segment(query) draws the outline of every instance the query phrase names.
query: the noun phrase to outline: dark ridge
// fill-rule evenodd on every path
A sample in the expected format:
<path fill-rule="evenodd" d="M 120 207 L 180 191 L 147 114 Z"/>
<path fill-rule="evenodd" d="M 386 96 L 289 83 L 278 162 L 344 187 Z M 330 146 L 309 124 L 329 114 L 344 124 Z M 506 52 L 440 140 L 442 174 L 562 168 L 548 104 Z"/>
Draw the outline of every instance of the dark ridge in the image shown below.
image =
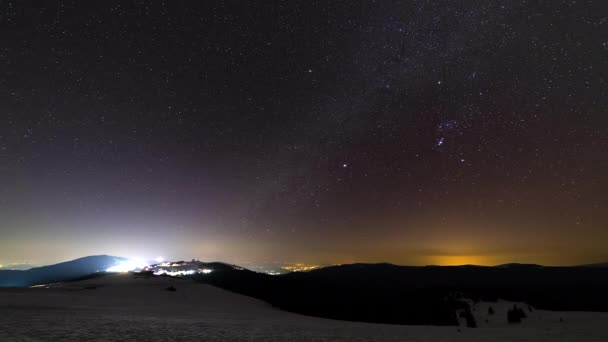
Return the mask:
<path fill-rule="evenodd" d="M 468 306 L 442 291 L 434 289 L 406 289 L 400 290 L 394 285 L 376 282 L 352 283 L 352 279 L 340 275 L 328 276 L 332 269 L 342 270 L 344 266 L 333 266 L 328 270 L 324 269 L 317 271 L 292 273 L 279 276 L 272 276 L 245 270 L 215 270 L 210 274 L 192 276 L 196 280 L 239 293 L 261 299 L 281 309 L 307 315 L 346 320 L 398 324 L 457 325 L 456 310 Z M 367 265 L 349 265 L 355 268 L 365 268 Z M 380 265 L 392 269 L 395 265 Z"/>
<path fill-rule="evenodd" d="M 508 264 L 503 264 L 494 266 L 494 267 L 503 268 L 534 268 L 547 267 L 545 266 L 544 266 L 536 264 L 531 264 L 513 263 L 506 263 Z"/>
<path fill-rule="evenodd" d="M 588 267 L 545 267 L 537 265 L 510 264 L 499 267 L 473 266 L 431 266 L 417 267 L 386 264 L 352 264 L 327 267 L 306 272 L 298 272 L 275 276 L 235 269 L 219 270 L 207 275 L 192 276 L 196 280 L 263 300 L 281 309 L 307 315 L 346 320 L 398 324 L 457 325 L 457 313 L 467 312 L 468 305 L 461 298 L 469 298 L 474 300 L 495 301 L 499 299 L 525 302 L 539 309 L 567 311 L 608 311 L 608 269 Z"/>
<path fill-rule="evenodd" d="M 577 266 L 578 267 L 595 268 L 608 268 L 608 262 L 606 263 L 600 263 L 588 264 Z"/>
<path fill-rule="evenodd" d="M 215 261 L 213 262 L 200 262 L 198 263 L 207 268 L 215 270 L 225 270 L 244 269 L 240 267 L 235 265 L 234 265 L 222 262 Z"/>

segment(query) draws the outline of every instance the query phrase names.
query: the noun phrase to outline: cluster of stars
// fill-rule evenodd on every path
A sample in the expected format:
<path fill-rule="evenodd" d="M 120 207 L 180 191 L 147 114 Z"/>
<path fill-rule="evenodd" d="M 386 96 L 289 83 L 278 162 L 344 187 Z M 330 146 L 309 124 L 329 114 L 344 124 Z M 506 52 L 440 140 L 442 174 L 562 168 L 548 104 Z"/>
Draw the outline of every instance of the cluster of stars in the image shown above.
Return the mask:
<path fill-rule="evenodd" d="M 406 236 L 419 230 L 460 223 L 442 232 L 448 237 L 464 235 L 469 227 L 488 227 L 487 221 L 508 221 L 517 216 L 514 232 L 534 221 L 563 235 L 574 225 L 593 231 L 608 221 L 605 204 L 597 190 L 606 186 L 607 125 L 606 42 L 602 35 L 608 23 L 595 4 L 567 2 L 532 4 L 524 1 L 475 4 L 416 1 L 401 3 L 291 2 L 230 5 L 226 3 L 198 2 L 186 6 L 166 3 L 84 5 L 65 1 L 35 6 L 5 0 L 7 10 L 0 15 L 7 28 L 19 33 L 6 38 L 0 49 L 1 126 L 0 216 L 25 228 L 24 235 L 54 235 L 34 222 L 51 222 L 76 235 L 84 221 L 105 221 L 109 215 L 127 221 L 163 221 L 187 237 L 228 236 L 275 239 L 283 246 L 298 240 L 341 242 L 340 237 L 374 234 L 390 237 L 396 230 Z M 119 227 L 86 234 L 109 235 Z M 440 220 L 436 212 L 457 213 Z M 15 199 L 8 207 L 5 198 Z"/>

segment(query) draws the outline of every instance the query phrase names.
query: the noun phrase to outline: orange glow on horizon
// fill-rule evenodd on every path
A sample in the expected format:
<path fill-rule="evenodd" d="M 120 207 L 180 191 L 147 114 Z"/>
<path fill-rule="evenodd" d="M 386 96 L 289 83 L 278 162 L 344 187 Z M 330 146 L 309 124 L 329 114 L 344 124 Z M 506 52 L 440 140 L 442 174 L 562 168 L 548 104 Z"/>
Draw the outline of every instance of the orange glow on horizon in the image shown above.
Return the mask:
<path fill-rule="evenodd" d="M 492 266 L 497 264 L 496 261 L 491 258 L 486 256 L 474 255 L 439 255 L 435 256 L 432 256 L 428 259 L 430 260 L 429 265 L 449 266 L 470 265 Z"/>

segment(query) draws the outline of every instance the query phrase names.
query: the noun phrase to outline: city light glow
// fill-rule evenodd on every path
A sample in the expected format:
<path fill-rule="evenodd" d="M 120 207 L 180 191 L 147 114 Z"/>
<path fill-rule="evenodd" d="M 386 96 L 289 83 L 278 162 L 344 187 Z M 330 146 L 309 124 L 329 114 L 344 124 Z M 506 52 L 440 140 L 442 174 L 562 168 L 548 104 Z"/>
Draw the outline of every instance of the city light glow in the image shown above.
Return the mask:
<path fill-rule="evenodd" d="M 311 271 L 320 267 L 319 265 L 310 265 L 301 263 L 297 263 L 295 264 L 294 264 L 283 266 L 281 268 L 288 271 L 293 272 Z"/>

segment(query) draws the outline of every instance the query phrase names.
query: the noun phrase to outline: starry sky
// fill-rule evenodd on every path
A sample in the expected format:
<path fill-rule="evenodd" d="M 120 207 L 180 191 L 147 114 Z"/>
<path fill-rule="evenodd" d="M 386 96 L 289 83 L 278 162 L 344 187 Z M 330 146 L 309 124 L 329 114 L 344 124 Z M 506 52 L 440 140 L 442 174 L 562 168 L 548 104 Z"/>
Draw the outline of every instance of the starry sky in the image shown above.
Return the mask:
<path fill-rule="evenodd" d="M 608 17 L 606 1 L 349 1 L 58 1 L 0 0 L 0 264 L 44 264 L 93 254 L 211 260 L 239 263 L 294 262 L 325 264 L 384 261 L 408 265 L 525 262 L 566 265 L 608 261 Z"/>

